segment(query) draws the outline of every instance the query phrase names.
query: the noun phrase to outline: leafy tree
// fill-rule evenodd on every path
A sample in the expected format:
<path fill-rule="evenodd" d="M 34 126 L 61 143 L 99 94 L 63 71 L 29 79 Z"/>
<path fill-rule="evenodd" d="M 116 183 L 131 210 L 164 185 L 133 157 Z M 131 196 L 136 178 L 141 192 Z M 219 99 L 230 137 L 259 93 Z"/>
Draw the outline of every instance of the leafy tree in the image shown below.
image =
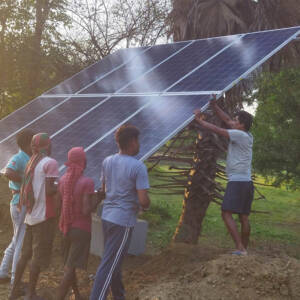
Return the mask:
<path fill-rule="evenodd" d="M 62 27 L 70 25 L 70 19 L 66 13 L 66 2 L 62 0 L 31 0 L 25 1 L 17 0 L 3 0 L 0 5 L 0 114 L 0 118 L 22 105 L 72 74 L 79 69 L 78 62 L 72 52 L 66 49 L 70 47 L 64 40 L 60 32 Z"/>
<path fill-rule="evenodd" d="M 255 136 L 254 151 L 254 166 L 256 171 L 268 177 L 278 185 L 283 183 L 293 188 L 300 188 L 300 90 L 300 68 L 295 69 L 286 69 L 274 74 L 268 73 L 264 74 L 258 81 L 257 88 L 251 96 L 252 99 L 257 101 L 258 105 L 255 117 L 254 127 L 252 131 Z"/>

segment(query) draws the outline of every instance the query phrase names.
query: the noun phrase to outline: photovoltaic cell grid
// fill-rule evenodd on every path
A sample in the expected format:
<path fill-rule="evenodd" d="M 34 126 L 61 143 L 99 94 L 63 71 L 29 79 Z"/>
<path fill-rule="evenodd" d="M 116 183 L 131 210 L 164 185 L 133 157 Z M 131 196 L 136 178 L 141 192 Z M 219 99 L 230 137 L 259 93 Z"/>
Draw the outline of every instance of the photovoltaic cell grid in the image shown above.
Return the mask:
<path fill-rule="evenodd" d="M 74 146 L 84 146 L 88 157 L 87 175 L 93 177 L 99 186 L 100 165 L 105 157 L 118 151 L 114 140 L 114 132 L 121 125 L 128 122 L 137 126 L 141 131 L 140 141 L 141 147 L 138 158 L 144 160 L 191 121 L 194 108 L 205 109 L 211 93 L 216 92 L 221 93 L 228 90 L 294 38 L 300 33 L 300 27 L 285 29 L 175 43 L 171 44 L 120 50 L 78 73 L 0 121 L 0 149 L 1 153 L 0 168 L 5 166 L 10 156 L 18 150 L 15 141 L 15 134 L 23 128 L 31 128 L 38 132 L 48 132 L 51 136 L 53 144 L 53 157 L 57 159 L 63 170 L 63 163 L 66 159 L 68 150 Z"/>

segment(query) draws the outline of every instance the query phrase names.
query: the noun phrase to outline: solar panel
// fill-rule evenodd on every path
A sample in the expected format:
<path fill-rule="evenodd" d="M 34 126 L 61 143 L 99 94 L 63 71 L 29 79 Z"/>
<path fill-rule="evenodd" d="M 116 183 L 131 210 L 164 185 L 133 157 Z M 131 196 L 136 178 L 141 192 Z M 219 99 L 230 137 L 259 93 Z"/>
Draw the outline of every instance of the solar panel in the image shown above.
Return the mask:
<path fill-rule="evenodd" d="M 145 99 L 147 103 L 144 109 L 140 110 L 130 118 L 130 123 L 141 129 L 140 142 L 140 152 L 137 157 L 140 159 L 144 160 L 184 127 L 191 122 L 194 109 L 204 106 L 209 99 L 209 95 L 200 95 L 202 96 L 158 97 Z M 119 123 L 116 127 L 112 129 L 106 137 L 98 143 L 90 145 L 87 152 L 87 157 L 89 162 L 86 172 L 90 177 L 100 176 L 100 168 L 102 160 L 107 156 L 117 151 L 117 147 L 114 141 L 114 131 L 123 123 Z"/>
<path fill-rule="evenodd" d="M 46 94 L 69 93 L 69 94 L 78 93 L 84 88 L 86 88 L 91 85 L 100 80 L 117 71 L 125 65 L 129 63 L 134 60 L 136 56 L 143 54 L 148 51 L 151 47 L 142 47 L 140 48 L 122 49 L 112 54 L 105 57 L 101 60 L 86 68 L 45 93 Z"/>
<path fill-rule="evenodd" d="M 95 179 L 98 184 L 100 166 L 104 157 L 118 151 L 114 140 L 114 132 L 120 125 L 129 122 L 137 126 L 141 131 L 140 141 L 141 147 L 138 158 L 142 160 L 147 158 L 193 119 L 193 109 L 198 108 L 205 109 L 211 93 L 222 93 L 232 87 L 299 34 L 300 27 L 191 41 L 155 46 L 120 50 L 78 73 L 0 121 L 0 168 L 4 167 L 11 155 L 17 151 L 15 136 L 21 129 L 29 127 L 38 132 L 48 132 L 53 142 L 53 157 L 57 159 L 63 170 L 63 163 L 66 159 L 68 150 L 74 146 L 84 146 L 87 152 L 88 160 L 87 174 Z"/>
<path fill-rule="evenodd" d="M 245 35 L 237 42 L 195 72 L 190 76 L 186 78 L 171 89 L 171 91 L 220 90 L 225 90 L 232 86 L 233 82 L 245 78 L 248 72 L 256 68 L 258 64 L 263 62 L 273 54 L 279 50 L 278 48 L 282 48 L 282 44 L 286 42 L 290 37 L 292 35 L 299 32 L 299 28 L 292 28 L 278 31 L 269 31 L 250 34 Z"/>

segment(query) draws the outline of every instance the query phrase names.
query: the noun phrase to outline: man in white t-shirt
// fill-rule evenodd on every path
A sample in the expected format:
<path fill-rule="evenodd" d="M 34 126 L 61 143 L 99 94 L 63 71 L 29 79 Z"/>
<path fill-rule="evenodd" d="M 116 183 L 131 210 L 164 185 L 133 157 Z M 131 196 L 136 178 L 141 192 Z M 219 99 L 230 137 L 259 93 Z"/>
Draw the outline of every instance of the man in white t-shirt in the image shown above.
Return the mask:
<path fill-rule="evenodd" d="M 35 289 L 40 272 L 46 268 L 50 262 L 52 247 L 56 225 L 55 219 L 56 215 L 56 200 L 55 202 L 56 187 L 54 183 L 59 175 L 58 165 L 57 161 L 49 157 L 51 150 L 51 143 L 50 139 L 46 133 L 41 133 L 33 136 L 31 145 L 33 154 L 27 165 L 25 172 L 24 182 L 21 189 L 20 201 L 20 205 L 25 205 L 27 211 L 25 219 L 26 229 L 21 256 L 17 266 L 15 279 L 9 299 L 17 299 L 22 292 L 19 286 L 27 263 L 31 258 L 31 264 L 29 281 L 29 285 L 24 300 L 39 300 L 43 299 L 36 295 Z"/>
<path fill-rule="evenodd" d="M 222 217 L 225 224 L 235 243 L 236 249 L 232 254 L 239 255 L 247 255 L 247 247 L 249 242 L 250 230 L 250 225 L 248 217 L 250 213 L 253 199 L 254 189 L 251 177 L 252 148 L 253 144 L 253 137 L 249 131 L 251 127 L 253 118 L 252 115 L 244 111 L 237 112 L 236 119 L 232 120 L 217 104 L 215 95 L 210 104 L 218 116 L 230 129 L 221 128 L 203 120 L 200 110 L 195 110 L 195 120 L 203 127 L 229 139 L 229 142 L 226 165 L 226 170 L 228 181 L 222 205 Z M 239 234 L 236 224 L 231 214 L 238 214 L 241 224 L 241 234 Z"/>

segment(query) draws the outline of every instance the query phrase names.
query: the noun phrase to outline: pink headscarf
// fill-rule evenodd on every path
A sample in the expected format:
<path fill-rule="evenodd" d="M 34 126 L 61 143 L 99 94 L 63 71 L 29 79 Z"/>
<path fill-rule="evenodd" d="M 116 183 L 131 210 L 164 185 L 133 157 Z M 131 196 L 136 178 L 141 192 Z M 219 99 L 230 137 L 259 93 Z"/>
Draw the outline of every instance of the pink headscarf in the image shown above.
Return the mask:
<path fill-rule="evenodd" d="M 73 198 L 74 188 L 76 183 L 83 173 L 86 166 L 86 155 L 82 147 L 73 147 L 68 153 L 68 160 L 65 164 L 67 167 L 67 172 L 66 170 L 64 185 L 62 199 L 62 209 L 61 213 L 59 226 L 61 231 L 66 235 L 68 232 L 72 224 L 74 216 L 73 213 Z"/>

